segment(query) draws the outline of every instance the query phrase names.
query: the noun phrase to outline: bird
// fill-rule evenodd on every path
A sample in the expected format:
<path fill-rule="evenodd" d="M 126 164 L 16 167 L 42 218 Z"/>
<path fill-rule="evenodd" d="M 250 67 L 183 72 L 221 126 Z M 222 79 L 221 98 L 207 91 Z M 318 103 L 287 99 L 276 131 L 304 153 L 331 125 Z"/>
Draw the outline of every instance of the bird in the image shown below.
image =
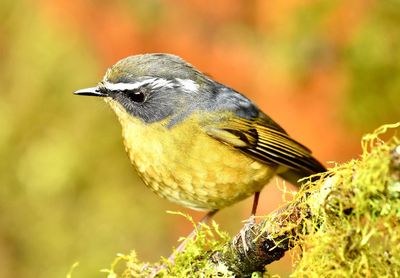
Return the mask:
<path fill-rule="evenodd" d="M 96 86 L 75 91 L 76 95 L 102 97 L 114 111 L 122 127 L 122 135 L 125 147 L 133 166 L 146 185 L 158 195 L 184 207 L 208 212 L 201 221 L 207 221 L 218 211 L 253 195 L 254 199 L 251 216 L 255 216 L 260 192 L 273 176 L 277 175 L 295 185 L 301 186 L 299 179 L 326 171 L 325 167 L 312 155 L 309 149 L 289 136 L 287 132 L 269 116 L 259 109 L 256 104 L 239 92 L 213 79 L 176 55 L 160 53 L 134 55 L 121 59 L 107 70 L 102 80 Z"/>

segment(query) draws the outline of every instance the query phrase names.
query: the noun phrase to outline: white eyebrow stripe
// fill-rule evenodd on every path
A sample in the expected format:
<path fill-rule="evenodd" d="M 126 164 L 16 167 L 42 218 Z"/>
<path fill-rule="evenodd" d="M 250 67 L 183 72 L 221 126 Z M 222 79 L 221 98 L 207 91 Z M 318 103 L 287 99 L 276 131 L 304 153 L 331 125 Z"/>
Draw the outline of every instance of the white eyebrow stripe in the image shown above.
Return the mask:
<path fill-rule="evenodd" d="M 157 78 L 157 79 L 153 81 L 150 85 L 151 85 L 153 89 L 158 88 L 165 87 L 172 88 L 173 86 L 173 84 L 171 80 L 169 80 L 161 78 Z"/>
<path fill-rule="evenodd" d="M 170 80 L 165 79 L 161 78 L 151 78 L 135 83 L 114 83 L 106 82 L 108 81 L 103 82 L 103 86 L 108 90 L 113 91 L 117 91 L 134 90 L 140 87 L 145 85 L 149 85 L 154 89 L 165 87 L 172 88 L 174 85 L 172 81 Z"/>
<path fill-rule="evenodd" d="M 177 80 L 182 86 L 184 90 L 189 91 L 197 91 L 199 86 L 196 82 L 190 79 L 184 79 L 176 78 L 176 82 Z"/>
<path fill-rule="evenodd" d="M 133 90 L 138 88 L 144 85 L 154 82 L 157 79 L 155 78 L 151 78 L 139 82 L 133 83 L 114 83 L 106 82 L 108 81 L 103 82 L 103 86 L 108 90 L 113 91 L 118 91 Z"/>

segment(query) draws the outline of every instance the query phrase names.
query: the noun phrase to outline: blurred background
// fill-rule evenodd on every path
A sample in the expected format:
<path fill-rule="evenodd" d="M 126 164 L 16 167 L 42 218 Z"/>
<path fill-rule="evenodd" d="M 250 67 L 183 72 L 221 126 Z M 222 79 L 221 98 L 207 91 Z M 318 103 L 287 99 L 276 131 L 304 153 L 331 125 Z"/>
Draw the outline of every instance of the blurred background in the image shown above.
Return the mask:
<path fill-rule="evenodd" d="M 105 277 L 98 270 L 108 267 L 117 253 L 127 253 L 134 248 L 142 260 L 155 261 L 161 256 L 168 256 L 177 239 L 191 232 L 191 224 L 181 217 L 167 214 L 165 210 L 182 211 L 200 220 L 202 214 L 182 208 L 159 198 L 144 186 L 132 169 L 122 144 L 120 126 L 111 110 L 99 99 L 72 96 L 72 91 L 95 85 L 102 77 L 107 67 L 126 56 L 139 53 L 166 52 L 177 54 L 217 80 L 234 88 L 251 98 L 294 137 L 312 149 L 316 157 L 329 166 L 329 162 L 345 162 L 360 155 L 360 137 L 382 124 L 400 121 L 400 0 L 303 1 L 253 0 L 151 0 L 145 1 L 53 0 L 1 0 L 0 7 L 0 277 L 65 277 L 74 261 L 81 262 L 72 277 Z M 215 218 L 221 227 L 233 235 L 249 215 L 252 203 L 249 199 L 219 213 Z M 264 214 L 282 204 L 282 182 L 274 179 L 262 194 L 258 214 Z M 291 270 L 292 257 L 288 256 L 283 260 L 270 266 L 270 271 L 287 277 Z"/>

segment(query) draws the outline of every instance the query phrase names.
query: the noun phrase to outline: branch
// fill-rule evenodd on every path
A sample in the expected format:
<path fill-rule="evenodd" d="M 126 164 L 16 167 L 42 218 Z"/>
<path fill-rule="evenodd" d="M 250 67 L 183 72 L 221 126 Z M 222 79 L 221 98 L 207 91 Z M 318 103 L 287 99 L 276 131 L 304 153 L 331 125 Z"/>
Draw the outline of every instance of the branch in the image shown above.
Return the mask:
<path fill-rule="evenodd" d="M 270 214 L 266 219 L 249 227 L 245 226 L 234 238 L 234 239 L 226 244 L 222 250 L 214 253 L 211 257 L 211 261 L 215 264 L 221 264 L 227 266 L 237 277 L 250 277 L 253 272 L 264 272 L 265 266 L 282 258 L 285 252 L 295 246 L 293 239 L 299 231 L 303 230 L 304 220 L 310 216 L 310 211 L 308 207 L 301 205 L 304 201 L 302 197 L 283 208 Z M 312 196 L 310 193 L 306 195 Z"/>

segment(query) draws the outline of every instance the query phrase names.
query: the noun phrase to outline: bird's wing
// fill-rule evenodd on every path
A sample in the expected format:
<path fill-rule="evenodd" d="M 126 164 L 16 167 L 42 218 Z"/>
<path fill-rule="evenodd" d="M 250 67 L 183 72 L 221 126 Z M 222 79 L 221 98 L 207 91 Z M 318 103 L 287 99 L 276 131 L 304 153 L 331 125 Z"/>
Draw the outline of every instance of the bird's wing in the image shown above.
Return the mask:
<path fill-rule="evenodd" d="M 295 174 L 297 178 L 306 176 L 317 173 L 326 171 L 323 165 L 312 156 L 310 150 L 290 137 L 283 129 L 265 114 L 261 114 L 261 117 L 249 120 L 238 117 L 226 118 L 216 125 L 207 125 L 206 130 L 207 134 L 217 140 L 223 143 L 240 150 L 247 155 L 266 164 L 283 166 L 288 169 L 288 174 L 292 175 Z M 285 177 L 284 173 L 282 176 L 292 182 L 294 178 Z"/>

